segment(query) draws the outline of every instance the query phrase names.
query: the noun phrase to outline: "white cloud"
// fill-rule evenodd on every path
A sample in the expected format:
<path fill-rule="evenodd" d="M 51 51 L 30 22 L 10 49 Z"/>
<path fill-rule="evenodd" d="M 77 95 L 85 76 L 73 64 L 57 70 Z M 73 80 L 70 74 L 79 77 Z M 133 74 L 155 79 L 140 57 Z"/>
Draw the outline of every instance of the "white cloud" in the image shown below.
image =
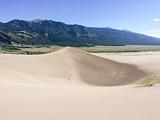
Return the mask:
<path fill-rule="evenodd" d="M 160 29 L 153 29 L 146 31 L 145 35 L 146 34 L 150 36 L 160 38 Z"/>
<path fill-rule="evenodd" d="M 160 22 L 160 19 L 158 18 L 154 18 L 153 21 L 156 22 Z"/>

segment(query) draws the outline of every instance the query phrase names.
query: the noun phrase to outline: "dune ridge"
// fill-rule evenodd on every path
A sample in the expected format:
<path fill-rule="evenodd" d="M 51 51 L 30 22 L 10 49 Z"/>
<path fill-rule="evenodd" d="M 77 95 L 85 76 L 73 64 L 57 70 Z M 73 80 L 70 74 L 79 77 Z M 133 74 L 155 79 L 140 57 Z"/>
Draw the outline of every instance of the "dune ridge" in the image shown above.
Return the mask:
<path fill-rule="evenodd" d="M 18 81 L 38 83 L 47 83 L 80 84 L 88 85 L 103 86 L 114 86 L 130 84 L 136 81 L 144 78 L 147 76 L 146 72 L 137 68 L 136 66 L 117 62 L 107 59 L 96 56 L 83 51 L 76 48 L 67 47 L 57 51 L 53 53 L 42 55 L 35 55 L 31 56 L 21 55 L 1 55 L 0 58 L 1 59 L 0 66 L 0 75 L 2 80 L 1 81 L 5 80 L 14 81 L 12 80 Z"/>

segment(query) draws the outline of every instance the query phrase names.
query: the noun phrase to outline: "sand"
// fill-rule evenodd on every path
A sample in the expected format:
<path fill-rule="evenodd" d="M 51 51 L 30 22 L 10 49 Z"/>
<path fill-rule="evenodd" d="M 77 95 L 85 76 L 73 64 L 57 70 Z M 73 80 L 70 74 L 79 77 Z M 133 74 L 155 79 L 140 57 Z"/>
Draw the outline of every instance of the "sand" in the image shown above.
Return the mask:
<path fill-rule="evenodd" d="M 108 54 L 110 53 L 104 53 L 94 54 L 94 55 L 102 57 L 123 63 L 131 64 L 135 65 L 140 69 L 146 71 L 148 74 L 153 75 L 159 75 L 160 73 L 160 52 L 131 52 L 127 53 L 114 53 Z"/>
<path fill-rule="evenodd" d="M 80 50 L 72 48 L 66 48 L 53 53 L 42 55 L 35 55 L 31 56 L 19 55 L 0 55 L 0 119 L 3 120 L 83 120 L 155 120 L 160 120 L 159 110 L 160 112 L 160 98 L 159 94 L 160 89 L 159 85 L 149 88 L 137 88 L 134 84 L 135 81 L 142 79 L 149 75 L 160 74 L 160 54 L 130 54 L 101 54 L 101 53 L 92 55 Z"/>
<path fill-rule="evenodd" d="M 83 84 L 83 85 L 106 86 L 116 86 L 130 84 L 140 79 L 146 78 L 147 74 L 144 70 L 142 70 L 137 68 L 137 66 L 129 64 L 117 62 L 90 54 L 78 49 L 68 47 L 55 52 L 50 54 L 35 56 L 13 55 L 1 55 L 0 58 L 1 62 L 0 63 L 0 73 L 2 73 L 1 77 L 2 79 L 0 82 L 12 81 L 18 81 L 18 83 L 22 82 L 29 82 L 43 84 L 54 84 L 61 83 L 73 85 L 73 84 L 78 85 Z"/>

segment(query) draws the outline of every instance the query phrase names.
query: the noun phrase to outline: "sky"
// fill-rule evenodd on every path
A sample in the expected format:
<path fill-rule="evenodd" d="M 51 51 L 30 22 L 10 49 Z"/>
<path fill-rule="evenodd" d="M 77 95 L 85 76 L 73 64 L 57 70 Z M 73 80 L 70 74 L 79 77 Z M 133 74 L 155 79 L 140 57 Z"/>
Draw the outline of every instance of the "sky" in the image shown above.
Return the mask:
<path fill-rule="evenodd" d="M 84 25 L 90 27 L 109 27 L 117 29 L 121 29 L 129 30 L 134 32 L 141 33 L 153 36 L 158 37 L 160 38 L 160 0 L 0 0 L 0 21 L 3 22 L 7 22 L 14 19 L 29 20 L 40 18 L 41 19 L 46 19 L 50 20 L 59 21 L 69 24 L 77 24 Z"/>

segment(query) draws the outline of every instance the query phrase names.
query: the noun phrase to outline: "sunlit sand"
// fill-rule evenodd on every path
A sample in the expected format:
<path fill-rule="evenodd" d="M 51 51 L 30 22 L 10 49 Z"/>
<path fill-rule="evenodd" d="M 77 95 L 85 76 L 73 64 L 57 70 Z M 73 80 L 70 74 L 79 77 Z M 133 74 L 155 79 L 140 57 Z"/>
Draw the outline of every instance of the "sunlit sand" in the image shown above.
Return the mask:
<path fill-rule="evenodd" d="M 78 49 L 68 47 L 52 53 L 43 55 L 34 55 L 30 56 L 24 55 L 0 55 L 0 119 L 5 120 L 159 120 L 160 118 L 159 114 L 160 108 L 159 103 L 160 99 L 159 90 L 160 92 L 159 84 L 149 88 L 136 87 L 136 81 L 147 78 L 148 76 L 160 74 L 160 53 L 154 54 L 155 53 L 146 54 L 132 53 L 118 54 L 110 54 L 104 53 L 90 54 Z"/>

